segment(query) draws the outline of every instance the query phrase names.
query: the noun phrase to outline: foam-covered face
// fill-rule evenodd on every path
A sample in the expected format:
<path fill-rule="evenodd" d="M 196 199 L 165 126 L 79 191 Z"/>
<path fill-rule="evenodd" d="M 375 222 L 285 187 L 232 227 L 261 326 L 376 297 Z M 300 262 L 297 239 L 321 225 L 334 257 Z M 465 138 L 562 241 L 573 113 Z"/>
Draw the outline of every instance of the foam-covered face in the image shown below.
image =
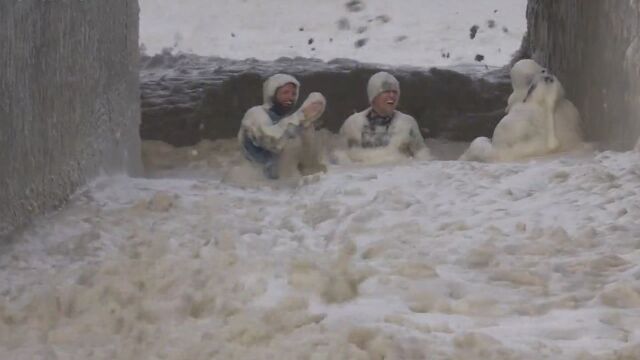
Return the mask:
<path fill-rule="evenodd" d="M 527 89 L 530 85 L 536 76 L 547 73 L 546 69 L 542 67 L 534 61 L 530 59 L 524 59 L 515 63 L 510 72 L 512 84 L 514 90 L 519 89 Z"/>
<path fill-rule="evenodd" d="M 287 111 L 291 109 L 295 103 L 297 98 L 297 86 L 292 83 L 288 83 L 278 88 L 274 97 L 274 102 L 278 104 L 282 108 Z"/>
<path fill-rule="evenodd" d="M 398 104 L 399 93 L 395 90 L 388 90 L 382 92 L 375 97 L 372 102 L 372 107 L 377 114 L 384 116 L 388 116 L 392 115 Z"/>
<path fill-rule="evenodd" d="M 524 102 L 534 102 L 547 105 L 547 106 L 554 107 L 558 100 L 564 98 L 564 90 L 558 79 L 554 76 L 547 73 L 543 73 L 535 77 L 529 88 L 527 95 L 524 100 Z"/>

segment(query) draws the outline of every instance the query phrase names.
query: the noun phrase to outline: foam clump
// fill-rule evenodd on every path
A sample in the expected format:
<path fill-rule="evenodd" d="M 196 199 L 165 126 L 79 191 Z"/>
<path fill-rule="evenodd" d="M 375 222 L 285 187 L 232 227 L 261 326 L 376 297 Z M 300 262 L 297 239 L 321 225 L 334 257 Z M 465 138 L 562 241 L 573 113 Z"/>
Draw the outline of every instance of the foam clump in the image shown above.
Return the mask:
<path fill-rule="evenodd" d="M 357 250 L 354 243 L 349 242 L 341 248 L 337 258 L 333 261 L 322 264 L 311 259 L 298 261 L 293 264 L 291 270 L 289 277 L 289 283 L 296 288 L 305 289 L 310 289 L 316 292 L 328 303 L 340 303 L 352 300 L 358 296 L 358 286 L 371 274 L 367 271 L 362 269 L 356 269 L 351 262 Z"/>

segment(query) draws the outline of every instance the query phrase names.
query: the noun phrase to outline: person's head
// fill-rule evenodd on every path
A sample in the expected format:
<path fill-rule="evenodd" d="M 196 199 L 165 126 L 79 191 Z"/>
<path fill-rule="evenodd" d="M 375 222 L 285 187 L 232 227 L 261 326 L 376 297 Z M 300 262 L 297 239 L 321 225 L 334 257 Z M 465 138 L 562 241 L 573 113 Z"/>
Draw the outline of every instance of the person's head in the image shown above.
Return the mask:
<path fill-rule="evenodd" d="M 369 79 L 367 90 L 368 95 L 371 106 L 376 113 L 383 116 L 391 116 L 397 107 L 400 96 L 400 88 L 398 80 L 392 75 L 386 72 L 378 72 Z"/>
<path fill-rule="evenodd" d="M 510 72 L 512 86 L 514 90 L 523 89 L 527 89 L 531 84 L 534 79 L 537 75 L 546 73 L 546 69 L 545 69 L 533 60 L 529 59 L 522 59 L 515 63 L 512 68 Z"/>
<path fill-rule="evenodd" d="M 275 106 L 285 112 L 289 112 L 293 107 L 297 101 L 300 84 L 293 76 L 285 74 L 275 74 L 266 80 L 263 85 L 263 98 L 265 106 L 268 108 Z"/>

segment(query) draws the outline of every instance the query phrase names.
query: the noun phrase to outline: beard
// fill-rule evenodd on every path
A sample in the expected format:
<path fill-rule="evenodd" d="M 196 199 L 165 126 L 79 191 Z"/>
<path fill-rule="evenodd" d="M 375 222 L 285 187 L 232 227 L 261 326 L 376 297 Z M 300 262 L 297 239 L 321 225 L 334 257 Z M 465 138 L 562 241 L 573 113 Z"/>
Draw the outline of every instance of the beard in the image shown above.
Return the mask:
<path fill-rule="evenodd" d="M 279 115 L 285 115 L 289 113 L 293 108 L 294 104 L 283 104 L 278 102 L 274 102 L 274 104 L 272 108 L 272 111 Z"/>

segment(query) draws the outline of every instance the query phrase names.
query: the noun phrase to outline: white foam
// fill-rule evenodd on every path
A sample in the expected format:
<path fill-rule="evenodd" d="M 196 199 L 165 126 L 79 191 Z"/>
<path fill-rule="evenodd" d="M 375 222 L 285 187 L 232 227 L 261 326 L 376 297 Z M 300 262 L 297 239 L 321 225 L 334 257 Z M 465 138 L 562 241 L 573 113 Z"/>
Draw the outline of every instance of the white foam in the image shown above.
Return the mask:
<path fill-rule="evenodd" d="M 168 47 L 179 51 L 237 59 L 254 58 L 272 60 L 283 56 L 292 57 L 299 56 L 317 58 L 327 61 L 337 58 L 349 58 L 365 62 L 395 65 L 410 65 L 426 67 L 476 63 L 476 54 L 484 57 L 482 63 L 491 66 L 502 66 L 510 61 L 512 54 L 519 48 L 526 29 L 525 10 L 527 0 L 458 0 L 454 1 L 436 0 L 405 0 L 391 4 L 381 0 L 363 0 L 364 10 L 350 13 L 345 5 L 347 1 L 288 0 L 284 1 L 251 0 L 229 1 L 185 0 L 178 2 L 171 0 L 141 0 L 141 41 L 149 54 L 155 54 Z M 471 29 L 475 24 L 478 28 L 472 40 Z M 364 42 L 363 46 L 355 46 L 358 41 Z"/>
<path fill-rule="evenodd" d="M 221 182 L 222 170 L 238 156 L 238 148 L 217 153 L 217 161 L 209 163 L 206 151 L 173 169 L 163 163 L 161 172 L 174 178 L 102 178 L 77 193 L 63 210 L 37 221 L 11 244 L 5 244 L 0 255 L 0 357 L 9 359 L 58 358 L 70 359 L 189 358 L 245 359 L 270 357 L 421 358 L 487 357 L 493 359 L 554 357 L 563 359 L 612 358 L 633 353 L 640 341 L 639 299 L 640 245 L 637 239 L 640 192 L 636 152 L 621 153 L 605 152 L 593 156 L 544 158 L 525 164 L 487 164 L 446 161 L 433 161 L 371 167 L 330 164 L 328 174 L 304 186 L 239 186 Z M 174 150 L 163 146 L 162 156 L 170 159 Z M 233 149 L 224 143 L 206 145 L 216 149 Z"/>

